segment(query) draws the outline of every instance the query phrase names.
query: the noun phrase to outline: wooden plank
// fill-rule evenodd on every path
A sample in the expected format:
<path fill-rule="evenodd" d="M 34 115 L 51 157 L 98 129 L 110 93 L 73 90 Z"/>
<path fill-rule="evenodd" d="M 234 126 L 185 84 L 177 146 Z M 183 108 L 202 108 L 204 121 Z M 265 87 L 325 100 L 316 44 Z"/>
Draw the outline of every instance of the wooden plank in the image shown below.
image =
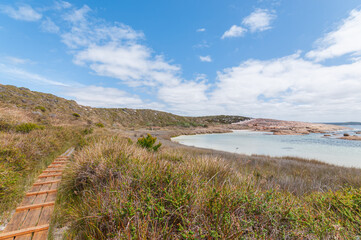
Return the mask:
<path fill-rule="evenodd" d="M 70 162 L 69 161 L 55 161 L 51 164 L 64 164 L 62 163 L 66 164 Z"/>
<path fill-rule="evenodd" d="M 48 230 L 43 230 L 45 231 L 41 231 L 34 233 L 34 235 L 32 239 L 33 240 L 46 240 L 48 235 Z"/>
<path fill-rule="evenodd" d="M 49 184 L 57 183 L 61 181 L 61 179 L 57 179 L 49 181 L 38 182 L 34 183 L 34 186 L 44 185 Z"/>
<path fill-rule="evenodd" d="M 53 201 L 51 202 L 47 202 L 36 204 L 29 205 L 25 206 L 23 206 L 16 208 L 16 212 L 32 209 L 40 208 L 42 207 L 54 205 L 56 203 Z"/>
<path fill-rule="evenodd" d="M 10 237 L 15 237 L 28 234 L 31 233 L 37 232 L 50 229 L 49 228 L 49 224 L 43 224 L 45 225 L 41 225 L 34 227 L 27 228 L 15 231 L 8 232 L 0 234 L 0 240 L 2 240 L 6 239 Z"/>
<path fill-rule="evenodd" d="M 28 213 L 27 211 L 23 211 L 19 212 L 15 212 L 13 216 L 8 224 L 5 229 L 4 232 L 8 232 L 18 230 Z M 30 197 L 25 197 L 20 206 L 28 205 L 32 204 L 35 199 L 36 196 L 28 196 Z M 42 186 L 34 186 L 32 189 L 35 191 L 39 191 L 41 187 Z"/>
<path fill-rule="evenodd" d="M 60 165 L 57 166 L 51 165 L 49 166 L 48 167 L 49 171 L 50 169 L 49 168 L 60 168 L 65 169 L 64 166 Z"/>
<path fill-rule="evenodd" d="M 40 215 L 43 208 L 42 207 L 36 208 L 31 207 L 33 208 L 26 210 L 22 210 L 27 212 L 29 212 L 28 213 L 21 226 L 18 226 L 22 229 L 23 228 L 35 227 L 37 224 Z M 27 205 L 30 206 L 44 204 L 44 203 L 46 199 L 46 195 L 36 195 L 34 200 L 33 205 Z M 32 234 L 28 234 L 30 235 L 24 235 L 17 237 L 16 236 L 16 240 L 31 240 L 32 236 Z M 51 185 L 45 185 L 41 186 L 40 191 L 49 190 Z M 22 207 L 26 207 L 28 206 L 24 206 Z"/>
<path fill-rule="evenodd" d="M 51 177 L 62 176 L 62 173 L 57 173 L 59 174 L 53 174 L 45 175 L 41 175 L 37 178 L 46 178 Z"/>
<path fill-rule="evenodd" d="M 44 170 L 43 173 L 50 173 L 59 172 L 63 172 L 63 170 Z"/>
<path fill-rule="evenodd" d="M 29 192 L 25 195 L 27 196 L 30 196 L 42 194 L 45 194 L 57 192 L 57 189 L 50 189 L 52 190 L 47 190 L 35 192 Z"/>

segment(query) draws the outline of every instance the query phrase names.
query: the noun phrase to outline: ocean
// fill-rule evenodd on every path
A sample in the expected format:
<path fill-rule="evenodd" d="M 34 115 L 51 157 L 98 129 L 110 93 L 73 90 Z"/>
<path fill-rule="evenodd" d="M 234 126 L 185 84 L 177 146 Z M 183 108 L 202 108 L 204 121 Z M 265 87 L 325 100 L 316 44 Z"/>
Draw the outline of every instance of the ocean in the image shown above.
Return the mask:
<path fill-rule="evenodd" d="M 336 134 L 331 137 L 325 137 L 324 134 L 294 135 L 274 135 L 264 132 L 256 132 L 245 130 L 237 130 L 231 133 L 193 135 L 179 136 L 171 139 L 174 141 L 184 145 L 230 152 L 250 155 L 254 154 L 261 155 L 266 155 L 278 157 L 287 156 L 318 160 L 324 162 L 341 166 L 361 168 L 361 141 L 355 141 L 336 139 L 346 133 L 354 135 L 356 131 L 361 131 L 361 125 L 350 125 L 351 130 L 333 132 Z"/>

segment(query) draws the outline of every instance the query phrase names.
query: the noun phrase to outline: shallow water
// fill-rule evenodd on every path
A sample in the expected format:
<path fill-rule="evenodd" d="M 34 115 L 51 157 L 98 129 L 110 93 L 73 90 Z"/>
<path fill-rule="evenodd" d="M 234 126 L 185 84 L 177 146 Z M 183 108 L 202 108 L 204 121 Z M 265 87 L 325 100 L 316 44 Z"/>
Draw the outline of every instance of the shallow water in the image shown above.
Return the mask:
<path fill-rule="evenodd" d="M 332 137 L 324 137 L 324 134 L 296 135 L 271 135 L 270 133 L 246 131 L 247 130 L 238 130 L 231 133 L 179 136 L 171 139 L 187 146 L 192 146 L 213 149 L 235 153 L 267 155 L 274 156 L 290 156 L 310 159 L 314 159 L 336 165 L 361 168 L 361 141 L 354 141 L 338 139 L 336 137 L 341 135 L 346 132 L 354 135 L 356 131 L 361 130 L 361 126 L 357 125 L 347 126 L 353 128 L 352 130 L 336 132 Z"/>

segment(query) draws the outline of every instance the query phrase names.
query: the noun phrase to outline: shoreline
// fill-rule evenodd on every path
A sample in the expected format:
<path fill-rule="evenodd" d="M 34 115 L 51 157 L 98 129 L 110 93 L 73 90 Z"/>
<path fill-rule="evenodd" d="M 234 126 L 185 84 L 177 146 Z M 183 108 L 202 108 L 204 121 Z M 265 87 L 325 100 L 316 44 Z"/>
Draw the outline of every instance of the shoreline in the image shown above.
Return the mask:
<path fill-rule="evenodd" d="M 289 161 L 290 163 L 303 164 L 315 166 L 326 166 L 334 168 L 347 169 L 354 169 L 361 170 L 361 167 L 343 166 L 325 162 L 317 159 L 311 158 L 306 158 L 294 156 L 274 156 L 259 154 L 255 154 L 237 153 L 228 151 L 192 146 L 185 145 L 175 141 L 172 141 L 171 138 L 172 138 L 184 135 L 195 135 L 225 133 L 229 133 L 233 131 L 215 132 L 209 132 L 199 133 L 199 131 L 192 132 L 191 130 L 185 131 L 186 132 L 180 131 L 187 134 L 179 134 L 179 131 L 169 130 L 153 130 L 139 129 L 132 132 L 131 136 L 127 130 L 128 137 L 135 141 L 136 141 L 138 137 L 144 136 L 148 133 L 158 138 L 159 142 L 161 142 L 164 146 L 176 149 L 180 148 L 185 150 L 201 152 L 201 153 L 222 156 L 226 156 L 226 158 L 247 158 L 251 159 L 256 158 L 260 158 L 265 159 L 269 161 Z M 248 129 L 234 129 L 235 131 L 240 130 L 245 130 L 252 131 Z"/>

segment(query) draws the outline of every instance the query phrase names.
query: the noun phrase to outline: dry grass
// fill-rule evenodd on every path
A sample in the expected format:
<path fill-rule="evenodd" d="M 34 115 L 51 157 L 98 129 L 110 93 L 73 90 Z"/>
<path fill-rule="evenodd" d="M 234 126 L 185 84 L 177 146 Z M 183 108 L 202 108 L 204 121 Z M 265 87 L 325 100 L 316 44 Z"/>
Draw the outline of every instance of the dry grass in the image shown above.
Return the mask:
<path fill-rule="evenodd" d="M 331 176 L 346 170 L 336 167 L 330 174 L 326 173 L 332 166 L 296 160 L 274 159 L 269 164 L 264 157 L 236 158 L 230 159 L 218 154 L 185 151 L 181 149 L 162 148 L 160 152 L 156 153 L 140 148 L 119 136 L 101 136 L 90 141 L 89 145 L 76 154 L 74 164 L 69 168 L 60 191 L 59 203 L 63 204 L 57 210 L 56 226 L 69 225 L 65 238 L 72 239 L 241 239 L 351 239 L 361 235 L 361 192 L 359 188 L 360 179 L 350 180 L 357 175 L 351 168 L 348 173 L 353 175 L 347 178 L 349 187 L 344 187 L 344 183 Z M 304 189 L 296 195 L 291 191 L 307 183 L 315 184 L 311 187 L 300 187 Z M 315 172 L 324 175 L 319 179 Z M 335 191 L 324 191 L 327 189 L 339 189 Z M 303 178 L 308 178 L 303 182 L 299 180 Z M 319 168 L 311 170 L 315 165 Z"/>

